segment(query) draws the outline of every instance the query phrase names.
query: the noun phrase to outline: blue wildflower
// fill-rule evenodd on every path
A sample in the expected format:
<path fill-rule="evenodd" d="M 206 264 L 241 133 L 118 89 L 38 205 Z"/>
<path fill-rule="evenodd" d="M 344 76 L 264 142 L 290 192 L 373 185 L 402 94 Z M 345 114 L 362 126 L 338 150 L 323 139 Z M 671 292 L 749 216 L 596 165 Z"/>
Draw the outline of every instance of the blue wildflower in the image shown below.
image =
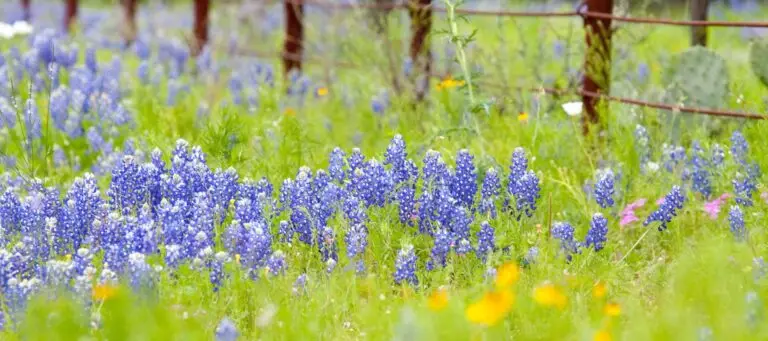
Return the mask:
<path fill-rule="evenodd" d="M 474 158 L 465 148 L 457 152 L 455 172 L 451 178 L 450 188 L 452 196 L 463 206 L 469 208 L 473 207 L 475 197 L 477 190 L 477 181 L 476 168 L 474 164 Z"/>
<path fill-rule="evenodd" d="M 394 280 L 396 284 L 401 284 L 404 282 L 410 283 L 412 285 L 418 285 L 419 281 L 416 272 L 416 264 L 417 258 L 414 252 L 414 249 L 412 245 L 407 245 L 398 252 L 395 264 Z"/>
<path fill-rule="evenodd" d="M 513 152 L 509 169 L 510 173 L 508 177 L 508 185 L 507 190 L 510 195 L 515 196 L 518 192 L 518 183 L 526 173 L 528 166 L 528 160 L 525 154 L 525 150 L 521 147 L 517 147 Z"/>
<path fill-rule="evenodd" d="M 685 201 L 685 197 L 682 192 L 681 188 L 678 186 L 673 186 L 670 192 L 665 197 L 660 206 L 644 221 L 644 225 L 646 226 L 655 221 L 660 222 L 659 231 L 663 231 L 667 228 L 667 224 L 671 221 L 673 217 L 677 215 L 677 211 L 682 209 Z"/>
<path fill-rule="evenodd" d="M 384 164 L 391 166 L 395 185 L 407 180 L 409 175 L 406 168 L 406 164 L 407 155 L 406 146 L 402 136 L 403 135 L 397 134 L 392 139 L 386 150 Z"/>
<path fill-rule="evenodd" d="M 650 141 L 647 130 L 644 126 L 637 124 L 634 133 L 634 138 L 635 148 L 639 155 L 641 169 L 645 165 L 650 161 L 650 148 L 649 143 Z"/>
<path fill-rule="evenodd" d="M 438 267 L 444 267 L 449 253 L 453 245 L 454 239 L 448 230 L 441 228 L 434 233 L 434 244 L 431 250 L 431 259 L 426 263 L 427 270 L 432 270 Z"/>
<path fill-rule="evenodd" d="M 731 145 L 731 153 L 733 157 L 737 164 L 743 165 L 747 163 L 748 152 L 749 150 L 749 146 L 747 141 L 743 134 L 739 131 L 734 131 L 730 139 Z"/>
<path fill-rule="evenodd" d="M 598 179 L 595 185 L 594 191 L 595 193 L 594 197 L 596 201 L 600 207 L 605 208 L 612 207 L 614 204 L 614 185 L 615 179 L 613 171 L 609 169 L 606 169 L 598 173 Z"/>
<path fill-rule="evenodd" d="M 495 218 L 497 214 L 496 201 L 500 193 L 501 186 L 499 176 L 495 168 L 489 168 L 486 172 L 481 191 L 481 201 L 479 207 L 480 214 L 486 215 L 491 219 Z"/>
<path fill-rule="evenodd" d="M 746 232 L 743 212 L 739 206 L 735 205 L 730 208 L 728 219 L 731 231 L 737 241 L 744 241 L 746 238 Z"/>
<path fill-rule="evenodd" d="M 330 259 L 337 261 L 338 259 L 336 238 L 335 237 L 335 233 L 332 228 L 325 226 L 320 229 L 318 237 L 318 245 L 322 260 L 326 261 Z"/>
<path fill-rule="evenodd" d="M 607 228 L 608 223 L 607 219 L 600 213 L 594 213 L 589 229 L 586 236 L 585 241 L 586 246 L 590 246 L 594 248 L 595 251 L 599 251 L 603 249 L 604 245 L 607 240 L 608 226 Z"/>
<path fill-rule="evenodd" d="M 273 276 L 284 274 L 286 270 L 286 264 L 285 255 L 282 251 L 278 250 L 274 252 L 270 256 L 266 263 L 265 267 L 269 273 Z"/>
<path fill-rule="evenodd" d="M 539 180 L 535 173 L 529 170 L 519 179 L 514 187 L 516 191 L 514 195 L 516 203 L 517 217 L 519 220 L 523 213 L 530 218 L 536 209 L 536 203 L 540 196 L 540 191 Z"/>
<path fill-rule="evenodd" d="M 344 182 L 345 178 L 344 163 L 345 165 L 345 154 L 343 150 L 338 147 L 335 147 L 330 154 L 329 158 L 329 162 L 328 171 L 331 178 L 336 182 L 340 184 Z"/>
<path fill-rule="evenodd" d="M 696 192 L 701 193 L 706 198 L 710 198 L 712 191 L 712 186 L 710 178 L 710 166 L 708 160 L 705 158 L 703 149 L 698 142 L 694 141 L 691 148 L 691 156 L 689 160 L 692 184 L 692 189 Z"/>
<path fill-rule="evenodd" d="M 215 333 L 215 341 L 235 341 L 239 338 L 239 333 L 235 324 L 230 319 L 225 317 L 221 321 L 217 327 Z"/>
<path fill-rule="evenodd" d="M 354 173 L 357 169 L 362 167 L 365 161 L 365 157 L 362 153 L 359 148 L 353 148 L 352 153 L 348 158 L 348 163 L 350 170 L 350 174 Z"/>
<path fill-rule="evenodd" d="M 675 171 L 679 166 L 685 162 L 686 155 L 685 150 L 682 146 L 671 146 L 664 143 L 663 147 L 663 161 L 665 169 L 669 172 Z"/>
<path fill-rule="evenodd" d="M 476 249 L 476 253 L 479 258 L 484 261 L 487 259 L 488 254 L 494 251 L 495 247 L 495 232 L 493 228 L 487 221 L 483 221 L 480 225 L 480 229 L 476 234 L 478 241 L 478 245 Z"/>

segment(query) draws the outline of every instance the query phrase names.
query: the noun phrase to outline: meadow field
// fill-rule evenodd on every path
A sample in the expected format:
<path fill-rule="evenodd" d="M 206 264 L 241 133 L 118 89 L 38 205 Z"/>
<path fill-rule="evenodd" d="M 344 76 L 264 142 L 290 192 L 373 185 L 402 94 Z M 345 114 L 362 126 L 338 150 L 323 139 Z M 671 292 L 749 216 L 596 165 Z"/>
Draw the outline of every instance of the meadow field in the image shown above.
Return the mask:
<path fill-rule="evenodd" d="M 187 2 L 141 4 L 135 42 L 125 43 L 119 5 L 84 0 L 73 33 L 62 32 L 62 2 L 33 0 L 33 18 L 25 27 L 17 1 L 4 1 L 0 13 L 0 340 L 767 340 L 768 274 L 764 258 L 768 252 L 768 193 L 761 170 L 768 168 L 768 122 L 714 117 L 608 102 L 600 106 L 600 123 L 583 136 L 577 90 L 583 73 L 584 35 L 582 18 L 523 18 L 435 14 L 430 40 L 434 62 L 424 101 L 413 100 L 421 75 L 407 58 L 411 24 L 404 11 L 331 10 L 306 5 L 304 71 L 284 76 L 279 57 L 284 36 L 281 1 L 214 2 L 209 43 L 197 57 L 188 48 L 192 12 Z M 768 29 L 709 28 L 709 47 L 691 49 L 687 27 L 619 24 L 615 25 L 611 85 L 613 95 L 685 106 L 703 106 L 761 114 L 768 110 L 768 84 L 763 84 L 752 51 L 768 39 Z M 434 0 L 436 7 L 553 11 L 573 10 L 575 4 L 564 1 L 531 2 Z M 768 8 L 752 0 L 712 2 L 711 20 L 760 21 Z M 630 9 L 617 0 L 616 15 L 685 18 L 685 9 L 653 4 Z M 542 87 L 563 89 L 558 96 L 535 90 Z"/>

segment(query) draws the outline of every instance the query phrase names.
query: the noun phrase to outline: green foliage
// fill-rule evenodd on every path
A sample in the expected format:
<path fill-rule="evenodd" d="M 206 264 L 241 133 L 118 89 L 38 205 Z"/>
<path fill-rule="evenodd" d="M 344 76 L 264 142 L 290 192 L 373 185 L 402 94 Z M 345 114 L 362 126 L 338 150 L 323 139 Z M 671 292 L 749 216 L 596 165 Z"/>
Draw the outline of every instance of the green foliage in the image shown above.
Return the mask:
<path fill-rule="evenodd" d="M 750 64 L 753 74 L 768 88 L 768 39 L 760 39 L 752 42 L 750 53 Z"/>

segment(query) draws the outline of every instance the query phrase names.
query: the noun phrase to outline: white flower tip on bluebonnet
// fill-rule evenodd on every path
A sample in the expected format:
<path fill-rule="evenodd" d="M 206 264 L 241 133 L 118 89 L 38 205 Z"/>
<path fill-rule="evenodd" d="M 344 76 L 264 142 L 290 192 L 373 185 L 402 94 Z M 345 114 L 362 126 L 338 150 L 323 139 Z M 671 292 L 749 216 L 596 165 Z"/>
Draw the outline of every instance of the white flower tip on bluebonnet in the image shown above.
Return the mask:
<path fill-rule="evenodd" d="M 581 102 L 570 102 L 562 104 L 562 107 L 568 116 L 578 116 L 582 113 L 583 109 L 583 103 Z"/>

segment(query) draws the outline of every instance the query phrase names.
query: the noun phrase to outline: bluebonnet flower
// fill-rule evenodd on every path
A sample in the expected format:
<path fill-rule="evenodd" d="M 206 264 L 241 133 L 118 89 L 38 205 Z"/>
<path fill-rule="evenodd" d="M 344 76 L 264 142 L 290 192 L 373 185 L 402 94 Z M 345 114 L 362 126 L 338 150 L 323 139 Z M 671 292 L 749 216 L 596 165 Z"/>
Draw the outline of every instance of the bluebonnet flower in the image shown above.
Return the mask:
<path fill-rule="evenodd" d="M 152 275 L 150 267 L 146 262 L 145 255 L 141 253 L 133 253 L 128 256 L 128 270 L 131 287 L 135 290 L 139 290 L 148 287 L 151 283 L 152 280 L 151 275 Z"/>
<path fill-rule="evenodd" d="M 82 177 L 76 178 L 72 185 L 65 196 L 59 215 L 60 224 L 57 225 L 57 229 L 54 233 L 55 237 L 68 245 L 67 249 L 71 252 L 80 248 L 89 234 L 93 223 L 96 218 L 103 210 L 103 202 L 95 177 L 91 173 L 87 173 Z"/>
<path fill-rule="evenodd" d="M 469 212 L 466 208 L 456 205 L 453 209 L 453 215 L 451 221 L 450 227 L 452 236 L 455 240 L 464 239 L 468 239 L 470 235 L 470 225 L 472 221 L 472 218 Z"/>
<path fill-rule="evenodd" d="M 663 161 L 665 169 L 669 172 L 675 171 L 679 166 L 685 162 L 686 155 L 685 150 L 682 146 L 673 146 L 665 144 L 664 143 L 663 147 Z"/>
<path fill-rule="evenodd" d="M 291 206 L 290 220 L 292 224 L 292 230 L 298 234 L 299 240 L 307 244 L 312 244 L 312 224 L 309 212 L 311 209 L 311 175 L 309 169 L 307 168 L 300 171 L 296 178 L 295 182 L 291 181 L 286 181 L 291 190 L 290 199 L 290 208 Z M 286 186 L 286 182 L 284 182 L 284 187 Z"/>
<path fill-rule="evenodd" d="M 397 190 L 397 195 L 396 199 L 398 204 L 400 223 L 411 225 L 412 224 L 415 212 L 415 195 L 416 191 L 415 186 L 415 181 L 411 182 L 407 183 L 403 183 Z"/>
<path fill-rule="evenodd" d="M 596 201 L 600 207 L 605 208 L 612 207 L 614 204 L 614 185 L 615 179 L 613 171 L 610 169 L 606 169 L 598 173 L 598 179 L 595 184 L 594 195 Z"/>
<path fill-rule="evenodd" d="M 570 223 L 566 222 L 555 222 L 551 230 L 551 236 L 555 239 L 559 241 L 561 250 L 565 253 L 566 260 L 570 261 L 571 257 L 571 254 L 578 251 L 578 244 L 574 238 L 574 229 Z"/>
<path fill-rule="evenodd" d="M 455 250 L 456 254 L 460 256 L 465 255 L 471 252 L 472 248 L 471 244 L 468 239 L 464 238 L 462 238 L 456 242 Z"/>
<path fill-rule="evenodd" d="M 509 169 L 510 173 L 508 177 L 508 185 L 507 189 L 509 194 L 515 196 L 518 191 L 518 183 L 526 173 L 528 166 L 528 160 L 525 154 L 525 150 L 521 147 L 517 147 L 513 152 Z"/>
<path fill-rule="evenodd" d="M 336 260 L 332 258 L 328 258 L 325 262 L 326 266 L 326 273 L 330 274 L 334 271 L 337 264 L 337 262 Z"/>
<path fill-rule="evenodd" d="M 21 204 L 18 196 L 12 187 L 10 187 L 5 189 L 4 193 L 0 197 L 0 225 L 2 225 L 9 234 L 20 230 L 20 212 Z"/>
<path fill-rule="evenodd" d="M 449 253 L 453 245 L 454 239 L 448 230 L 440 227 L 434 234 L 434 245 L 431 251 L 431 257 L 426 266 L 428 270 L 432 270 L 438 267 L 444 267 Z"/>
<path fill-rule="evenodd" d="M 230 261 L 230 258 L 228 253 L 221 251 L 223 252 L 218 252 L 213 256 L 211 261 L 209 261 L 209 279 L 214 288 L 214 291 L 217 292 L 221 286 L 226 276 L 224 272 L 224 264 Z"/>
<path fill-rule="evenodd" d="M 333 229 L 327 226 L 325 226 L 320 229 L 317 242 L 321 256 L 321 260 L 326 261 L 329 259 L 338 260 L 338 256 L 337 251 L 338 249 L 335 236 Z"/>
<path fill-rule="evenodd" d="M 491 219 L 495 218 L 497 214 L 496 201 L 500 193 L 501 187 L 499 176 L 495 168 L 489 168 L 486 172 L 481 191 L 481 201 L 479 207 L 480 214 L 486 215 Z"/>
<path fill-rule="evenodd" d="M 73 277 L 73 265 L 71 261 L 50 260 L 45 263 L 45 272 L 42 278 L 46 285 L 56 288 L 60 288 L 68 286 L 69 283 Z"/>
<path fill-rule="evenodd" d="M 667 228 L 667 224 L 671 221 L 673 217 L 677 215 L 677 211 L 682 209 L 685 201 L 685 197 L 682 192 L 681 188 L 678 186 L 673 186 L 670 192 L 665 197 L 660 206 L 644 221 L 644 225 L 646 226 L 655 221 L 660 222 L 659 231 L 663 231 Z"/>
<path fill-rule="evenodd" d="M 693 141 L 691 149 L 691 157 L 689 158 L 689 162 L 691 169 L 692 189 L 696 192 L 700 193 L 706 198 L 710 198 L 712 191 L 712 186 L 710 178 L 709 163 L 704 155 L 704 150 L 697 141 Z"/>
<path fill-rule="evenodd" d="M 757 186 L 754 180 L 749 176 L 745 176 L 739 173 L 737 173 L 736 179 L 731 180 L 734 188 L 735 200 L 739 205 L 748 206 L 752 206 L 753 202 L 752 197 L 753 197 L 753 193 L 757 191 Z"/>
<path fill-rule="evenodd" d="M 219 224 L 223 223 L 223 222 L 226 217 L 226 213 L 230 205 L 230 201 L 234 198 L 238 190 L 238 180 L 239 176 L 234 168 L 231 167 L 224 171 L 217 169 L 214 173 L 214 178 L 213 182 L 215 211 Z"/>
<path fill-rule="evenodd" d="M 225 317 L 221 321 L 217 327 L 215 333 L 215 341 L 235 341 L 239 338 L 239 333 L 235 324 L 230 319 Z"/>
<path fill-rule="evenodd" d="M 392 167 L 393 178 L 396 185 L 407 180 L 409 176 L 408 171 L 406 168 L 407 153 L 406 149 L 406 145 L 401 134 L 397 134 L 392 139 L 386 150 L 384 164 Z"/>
<path fill-rule="evenodd" d="M 35 140 L 41 137 L 42 131 L 41 122 L 40 117 L 38 113 L 37 106 L 33 99 L 29 98 L 31 99 L 27 99 L 24 112 L 24 120 L 27 137 L 29 141 Z"/>
<path fill-rule="evenodd" d="M 68 162 L 66 154 L 64 150 L 57 144 L 56 143 L 53 147 L 53 160 L 54 166 L 58 168 L 67 166 Z"/>
<path fill-rule="evenodd" d="M 165 246 L 175 245 L 180 248 L 185 239 L 184 237 L 186 229 L 184 218 L 187 205 L 185 201 L 180 200 L 171 205 L 168 199 L 162 199 L 162 200 L 157 209 L 159 223 L 162 228 L 162 234 Z"/>
<path fill-rule="evenodd" d="M 351 184 L 354 188 L 356 194 L 369 206 L 375 205 L 381 207 L 383 207 L 393 186 L 391 175 L 384 167 L 384 166 L 375 159 L 371 159 L 362 166 L 355 169 L 351 176 L 352 178 Z"/>
<path fill-rule="evenodd" d="M 50 96 L 48 109 L 49 108 L 50 115 L 53 120 L 54 125 L 59 129 L 63 131 L 65 128 L 66 121 L 68 117 L 69 101 L 69 90 L 64 86 L 60 86 L 53 91 Z"/>
<path fill-rule="evenodd" d="M 280 275 L 285 273 L 286 269 L 286 264 L 285 255 L 282 251 L 278 250 L 274 252 L 270 256 L 266 263 L 266 268 L 269 273 L 274 276 Z"/>
<path fill-rule="evenodd" d="M 292 242 L 293 236 L 293 232 L 290 225 L 287 221 L 283 220 L 282 219 L 279 223 L 278 235 L 280 236 L 280 241 L 289 243 Z"/>
<path fill-rule="evenodd" d="M 474 164 L 474 158 L 465 148 L 457 152 L 455 172 L 451 178 L 450 188 L 452 196 L 463 206 L 469 208 L 473 207 L 475 197 L 477 190 L 477 181 L 476 168 Z"/>
<path fill-rule="evenodd" d="M 484 261 L 485 261 L 489 253 L 494 251 L 495 247 L 495 232 L 493 228 L 487 221 L 483 221 L 479 230 L 476 235 L 478 240 L 478 245 L 476 251 L 477 257 Z"/>
<path fill-rule="evenodd" d="M 95 53 L 96 52 L 94 48 L 93 47 L 90 47 L 86 48 L 85 60 L 85 64 L 89 71 L 94 74 L 98 73 L 98 66 Z"/>
<path fill-rule="evenodd" d="M 536 262 L 537 257 L 538 259 L 539 252 L 539 248 L 535 246 L 531 246 L 527 251 L 521 263 L 525 266 L 528 266 Z"/>
<path fill-rule="evenodd" d="M 4 97 L 0 96 L 0 127 L 5 126 L 11 129 L 15 128 L 17 114 L 16 110 Z"/>
<path fill-rule="evenodd" d="M 410 283 L 412 285 L 418 285 L 419 281 L 416 272 L 416 264 L 417 258 L 414 252 L 414 249 L 412 245 L 407 245 L 398 252 L 395 264 L 394 280 L 396 284 L 401 284 L 404 282 Z"/>
<path fill-rule="evenodd" d="M 344 238 L 346 246 L 347 255 L 349 259 L 353 259 L 358 256 L 362 256 L 364 253 L 367 246 L 367 236 L 368 232 L 366 227 L 361 224 L 352 224 L 349 228 Z"/>
<path fill-rule="evenodd" d="M 434 190 L 438 187 L 448 185 L 449 171 L 440 153 L 434 150 L 428 150 L 424 158 L 423 175 L 425 185 L 428 190 Z"/>
<path fill-rule="evenodd" d="M 353 148 L 352 153 L 348 158 L 348 164 L 350 169 L 350 173 L 353 174 L 357 169 L 362 167 L 365 161 L 365 157 L 362 153 L 359 148 Z"/>
<path fill-rule="evenodd" d="M 306 291 L 307 277 L 306 273 L 302 273 L 302 274 L 298 276 L 294 283 L 292 287 L 292 291 L 294 295 L 297 295 Z"/>
<path fill-rule="evenodd" d="M 590 228 L 587 233 L 585 240 L 585 245 L 589 247 L 593 247 L 595 251 L 599 251 L 603 249 L 604 245 L 607 240 L 607 236 L 608 230 L 607 226 L 608 222 L 606 218 L 600 213 L 595 213 L 590 224 Z"/>
<path fill-rule="evenodd" d="M 148 196 L 147 189 L 148 174 L 143 173 L 144 168 L 140 167 L 133 156 L 128 155 L 123 157 L 121 161 L 112 169 L 112 180 L 107 194 L 110 199 L 110 205 L 115 209 L 125 212 L 129 212 L 136 209 L 138 205 L 143 203 Z"/>
<path fill-rule="evenodd" d="M 739 206 L 735 205 L 730 208 L 728 219 L 731 231 L 737 241 L 744 241 L 746 238 L 746 232 L 743 212 Z"/>
<path fill-rule="evenodd" d="M 749 147 L 747 142 L 743 134 L 739 131 L 734 131 L 730 139 L 731 145 L 731 153 L 733 157 L 737 164 L 746 164 L 748 155 Z"/>
<path fill-rule="evenodd" d="M 331 178 L 336 182 L 340 184 L 344 182 L 346 174 L 344 170 L 345 158 L 345 154 L 343 150 L 338 147 L 335 147 L 330 154 L 329 158 L 329 162 L 328 171 Z"/>
<path fill-rule="evenodd" d="M 516 191 L 514 195 L 516 203 L 517 217 L 519 220 L 523 213 L 530 218 L 536 209 L 536 203 L 540 196 L 540 191 L 539 180 L 535 173 L 529 170 L 519 179 L 514 187 Z"/>
<path fill-rule="evenodd" d="M 720 167 L 724 164 L 725 156 L 725 151 L 721 145 L 716 143 L 712 145 L 712 153 L 711 162 L 712 166 L 716 167 Z"/>

